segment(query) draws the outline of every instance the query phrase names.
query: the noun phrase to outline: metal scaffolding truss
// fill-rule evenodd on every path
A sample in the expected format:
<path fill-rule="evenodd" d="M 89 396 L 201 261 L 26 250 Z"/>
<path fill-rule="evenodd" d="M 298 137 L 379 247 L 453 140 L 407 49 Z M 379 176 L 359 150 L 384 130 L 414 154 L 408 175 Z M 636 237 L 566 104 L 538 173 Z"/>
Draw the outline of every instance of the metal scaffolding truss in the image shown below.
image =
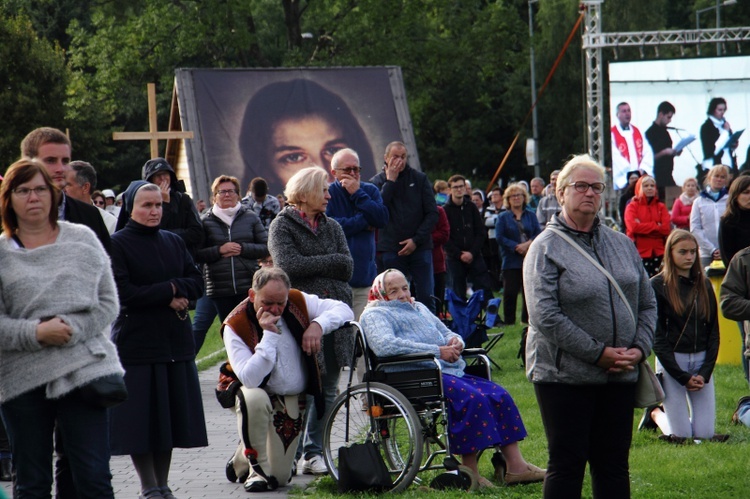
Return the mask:
<path fill-rule="evenodd" d="M 652 31 L 617 33 L 605 33 L 593 34 L 589 37 L 584 36 L 584 50 L 589 48 L 630 47 L 658 46 L 663 45 L 698 45 L 704 43 L 718 43 L 750 41 L 750 27 L 734 27 L 730 28 L 666 31 Z"/>
<path fill-rule="evenodd" d="M 585 12 L 583 41 L 582 46 L 585 56 L 588 146 L 589 154 L 603 165 L 605 158 L 604 145 L 609 143 L 609 134 L 604 133 L 604 116 L 606 104 L 603 100 L 603 72 L 602 49 L 613 48 L 617 59 L 617 48 L 633 47 L 641 49 L 641 57 L 645 57 L 644 47 L 654 47 L 655 57 L 659 57 L 658 46 L 679 45 L 683 51 L 686 47 L 696 46 L 696 54 L 700 54 L 700 44 L 734 43 L 738 44 L 750 41 L 750 27 L 736 27 L 712 29 L 669 31 L 655 31 L 612 33 L 603 33 L 601 26 L 601 5 L 605 0 L 582 0 L 581 7 Z"/>

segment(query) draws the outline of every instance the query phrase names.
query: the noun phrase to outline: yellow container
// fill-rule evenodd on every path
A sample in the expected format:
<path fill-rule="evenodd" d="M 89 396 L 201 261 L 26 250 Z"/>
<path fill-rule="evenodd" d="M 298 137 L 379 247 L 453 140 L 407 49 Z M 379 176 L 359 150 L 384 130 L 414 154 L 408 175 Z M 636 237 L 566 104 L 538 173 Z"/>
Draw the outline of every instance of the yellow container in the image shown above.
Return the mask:
<path fill-rule="evenodd" d="M 717 360 L 717 364 L 734 365 L 740 365 L 742 358 L 742 346 L 738 323 L 724 317 L 718 304 L 720 297 L 720 287 L 726 272 L 723 262 L 719 260 L 714 260 L 709 267 L 706 268 L 706 272 L 712 284 L 716 296 L 719 312 L 720 346 Z"/>

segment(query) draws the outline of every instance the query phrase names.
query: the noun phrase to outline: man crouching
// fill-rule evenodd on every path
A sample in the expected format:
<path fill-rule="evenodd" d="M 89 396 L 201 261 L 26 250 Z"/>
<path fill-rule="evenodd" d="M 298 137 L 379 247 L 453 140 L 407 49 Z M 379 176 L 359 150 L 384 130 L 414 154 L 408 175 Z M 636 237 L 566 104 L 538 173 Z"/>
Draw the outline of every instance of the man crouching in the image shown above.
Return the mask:
<path fill-rule="evenodd" d="M 321 348 L 321 336 L 337 329 L 354 317 L 351 309 L 343 302 L 321 298 L 292 289 L 287 274 L 279 268 L 269 267 L 256 270 L 248 298 L 239 304 L 224 321 L 221 331 L 232 369 L 243 386 L 237 394 L 235 406 L 242 443 L 227 466 L 227 472 L 233 471 L 238 477 L 250 472 L 243 487 L 249 492 L 260 492 L 274 489 L 288 483 L 302 426 L 305 407 L 305 393 L 313 394 L 318 414 L 325 413 L 320 381 L 320 368 L 316 357 Z"/>

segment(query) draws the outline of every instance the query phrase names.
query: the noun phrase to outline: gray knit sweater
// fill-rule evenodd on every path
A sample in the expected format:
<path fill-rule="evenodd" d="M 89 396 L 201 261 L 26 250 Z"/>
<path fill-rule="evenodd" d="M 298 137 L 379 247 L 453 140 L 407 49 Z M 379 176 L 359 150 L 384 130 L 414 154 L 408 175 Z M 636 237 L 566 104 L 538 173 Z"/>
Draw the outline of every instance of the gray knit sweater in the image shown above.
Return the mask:
<path fill-rule="evenodd" d="M 92 231 L 84 226 L 61 221 L 59 234 L 56 243 L 29 250 L 16 248 L 12 240 L 0 235 L 0 404 L 46 384 L 46 396 L 51 399 L 61 397 L 74 389 L 109 374 L 124 373 L 109 335 L 110 323 L 118 316 L 119 304 L 108 256 Z M 36 328 L 41 318 L 58 316 L 72 327 L 72 338 L 63 346 L 42 346 L 36 339 Z"/>
<path fill-rule="evenodd" d="M 290 206 L 283 209 L 269 225 L 268 248 L 275 266 L 282 268 L 289 276 L 292 287 L 321 298 L 327 298 L 342 301 L 351 307 L 352 301 L 351 287 L 348 283 L 351 278 L 353 270 L 353 262 L 343 230 L 339 224 L 333 219 L 321 214 L 317 230 L 313 231 L 308 223 L 301 216 L 298 210 Z M 340 368 L 349 364 L 353 356 L 354 338 L 353 332 L 348 328 L 335 331 L 333 335 L 337 360 Z M 323 348 L 331 340 L 327 335 L 323 340 Z"/>

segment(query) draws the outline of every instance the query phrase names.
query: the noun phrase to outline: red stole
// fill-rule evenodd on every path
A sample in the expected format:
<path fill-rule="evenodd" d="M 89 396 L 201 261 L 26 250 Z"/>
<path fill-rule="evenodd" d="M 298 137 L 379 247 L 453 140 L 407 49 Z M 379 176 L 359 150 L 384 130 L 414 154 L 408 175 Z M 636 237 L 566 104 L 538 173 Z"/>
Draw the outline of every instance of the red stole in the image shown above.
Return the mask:
<path fill-rule="evenodd" d="M 615 139 L 615 143 L 620 154 L 630 162 L 630 156 L 626 139 L 622 135 L 619 131 L 618 127 L 616 125 L 611 127 L 611 131 Z M 639 166 L 643 159 L 643 138 L 640 132 L 636 127 L 631 125 L 633 132 L 633 141 L 635 145 L 638 164 Z"/>

